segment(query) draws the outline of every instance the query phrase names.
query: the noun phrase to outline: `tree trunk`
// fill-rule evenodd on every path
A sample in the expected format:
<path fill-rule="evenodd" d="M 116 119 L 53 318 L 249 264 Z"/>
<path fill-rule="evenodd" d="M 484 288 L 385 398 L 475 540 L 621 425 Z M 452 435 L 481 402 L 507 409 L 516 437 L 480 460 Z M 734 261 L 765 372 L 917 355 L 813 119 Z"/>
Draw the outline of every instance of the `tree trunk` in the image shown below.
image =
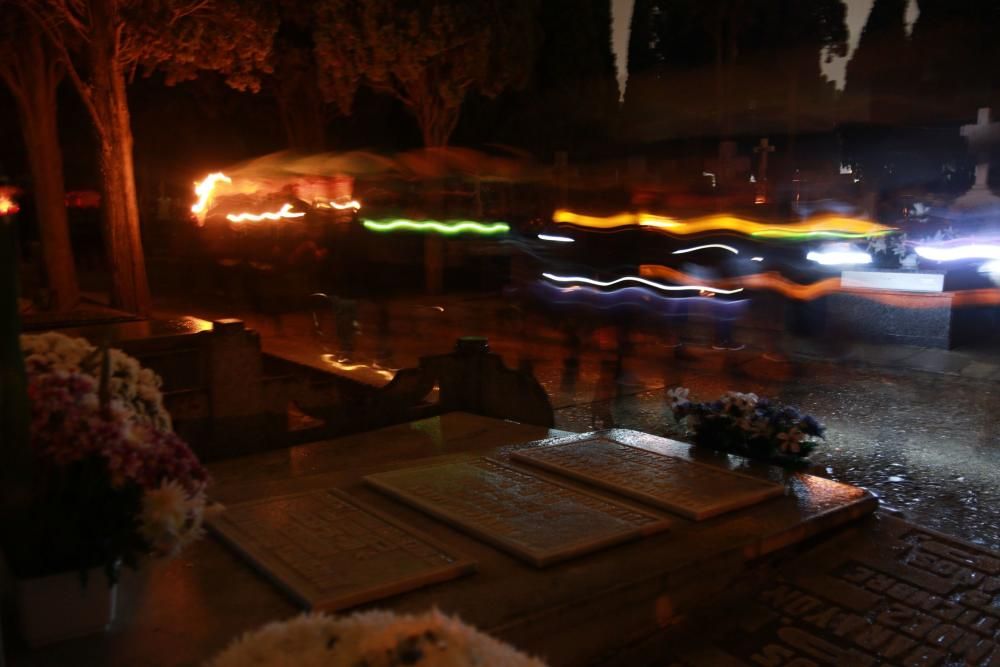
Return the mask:
<path fill-rule="evenodd" d="M 16 102 L 33 182 L 33 191 L 46 271 L 52 306 L 58 310 L 71 310 L 79 301 L 79 291 L 67 223 L 62 163 L 57 126 L 57 88 L 64 72 L 57 56 L 47 47 L 46 39 L 36 26 L 23 26 L 17 44 L 5 53 L 0 77 L 6 81 Z"/>
<path fill-rule="evenodd" d="M 133 143 L 124 75 L 118 52 L 119 46 L 115 10 L 110 0 L 96 0 L 91 3 L 94 29 L 89 43 L 91 96 L 99 145 L 99 163 L 102 174 L 102 210 L 105 247 L 112 280 L 111 301 L 113 306 L 141 315 L 149 315 L 151 303 L 141 240 L 133 161 Z"/>
<path fill-rule="evenodd" d="M 413 109 L 420 126 L 425 148 L 445 148 L 460 116 L 460 107 L 438 107 L 433 104 L 427 104 Z M 434 295 L 442 293 L 444 289 L 445 255 L 445 241 L 440 235 L 429 234 L 425 237 L 424 248 L 425 289 L 428 294 Z M 438 198 L 437 205 L 443 203 Z"/>
<path fill-rule="evenodd" d="M 27 155 L 32 176 L 34 195 L 49 289 L 52 293 L 52 305 L 56 310 L 69 311 L 79 303 L 79 293 L 74 258 L 68 229 L 61 153 L 58 138 L 56 114 L 56 93 L 59 77 L 48 71 L 48 60 L 37 61 L 30 81 L 23 81 L 24 95 L 16 95 L 21 123 L 27 149 Z"/>

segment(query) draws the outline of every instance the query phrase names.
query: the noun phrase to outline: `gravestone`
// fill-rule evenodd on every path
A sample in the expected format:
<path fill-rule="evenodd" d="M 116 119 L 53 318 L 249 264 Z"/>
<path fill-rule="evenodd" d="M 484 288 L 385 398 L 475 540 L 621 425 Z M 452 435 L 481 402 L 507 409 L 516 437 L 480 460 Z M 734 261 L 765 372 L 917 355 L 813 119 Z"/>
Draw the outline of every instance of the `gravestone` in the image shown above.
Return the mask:
<path fill-rule="evenodd" d="M 229 506 L 224 513 L 210 521 L 210 528 L 307 609 L 334 611 L 379 599 L 457 577 L 474 570 L 474 562 L 450 554 L 425 537 L 368 508 L 363 507 L 336 490 L 322 490 L 295 495 L 251 501 Z"/>
<path fill-rule="evenodd" d="M 616 544 L 664 530 L 670 524 L 668 519 L 545 479 L 490 459 L 483 458 L 472 461 L 398 470 L 367 476 L 365 481 L 379 490 L 459 528 L 538 567 L 542 567 Z"/>
<path fill-rule="evenodd" d="M 695 520 L 702 520 L 757 503 L 784 493 L 783 486 L 752 477 L 601 438 L 580 441 L 513 452 L 511 459 L 537 466 L 590 483 Z"/>
<path fill-rule="evenodd" d="M 863 341 L 881 343 L 893 343 L 946 349 L 951 347 L 953 338 L 953 294 L 943 291 L 945 275 L 940 272 L 914 272 L 899 270 L 870 270 L 866 271 L 843 271 L 841 277 L 841 289 L 825 297 L 830 325 L 826 333 L 839 341 Z"/>
<path fill-rule="evenodd" d="M 1000 205 L 1000 198 L 993 195 L 988 186 L 989 166 L 989 150 L 997 141 L 1000 130 L 1000 123 L 990 121 L 991 115 L 991 108 L 979 108 L 976 123 L 962 126 L 961 133 L 968 141 L 970 149 L 976 158 L 975 179 L 973 187 L 967 192 L 956 200 L 953 205 L 958 208 L 965 209 L 986 208 Z"/>

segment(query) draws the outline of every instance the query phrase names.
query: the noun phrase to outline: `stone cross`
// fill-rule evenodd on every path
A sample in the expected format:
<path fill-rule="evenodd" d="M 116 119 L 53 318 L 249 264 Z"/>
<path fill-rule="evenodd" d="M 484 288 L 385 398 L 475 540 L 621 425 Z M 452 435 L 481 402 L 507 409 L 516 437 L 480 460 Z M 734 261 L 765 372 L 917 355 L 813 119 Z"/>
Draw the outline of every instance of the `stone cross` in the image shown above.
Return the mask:
<path fill-rule="evenodd" d="M 759 163 L 757 180 L 762 183 L 766 181 L 767 175 L 768 153 L 775 152 L 775 147 L 769 144 L 769 139 L 765 137 L 760 140 L 759 145 L 754 148 L 754 152 L 761 154 Z"/>
<path fill-rule="evenodd" d="M 977 123 L 961 126 L 961 135 L 967 138 L 970 147 L 977 157 L 978 162 L 975 168 L 975 179 L 974 190 L 983 190 L 987 189 L 989 162 L 986 152 L 988 145 L 996 138 L 1000 123 L 996 122 L 990 122 L 991 109 L 987 107 L 978 109 Z"/>

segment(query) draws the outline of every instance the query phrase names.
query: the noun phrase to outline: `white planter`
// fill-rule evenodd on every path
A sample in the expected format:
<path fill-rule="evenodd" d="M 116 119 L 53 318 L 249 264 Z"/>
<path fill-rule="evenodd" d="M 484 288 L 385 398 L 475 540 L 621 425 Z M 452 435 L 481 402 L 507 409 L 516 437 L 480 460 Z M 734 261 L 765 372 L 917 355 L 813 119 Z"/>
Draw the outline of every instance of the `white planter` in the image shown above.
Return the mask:
<path fill-rule="evenodd" d="M 117 585 L 109 587 L 107 578 L 101 568 L 96 568 L 88 572 L 87 586 L 82 587 L 79 572 L 68 572 L 32 579 L 16 579 L 15 584 L 15 593 L 22 638 L 33 647 L 105 631 L 114 618 L 117 593 Z"/>

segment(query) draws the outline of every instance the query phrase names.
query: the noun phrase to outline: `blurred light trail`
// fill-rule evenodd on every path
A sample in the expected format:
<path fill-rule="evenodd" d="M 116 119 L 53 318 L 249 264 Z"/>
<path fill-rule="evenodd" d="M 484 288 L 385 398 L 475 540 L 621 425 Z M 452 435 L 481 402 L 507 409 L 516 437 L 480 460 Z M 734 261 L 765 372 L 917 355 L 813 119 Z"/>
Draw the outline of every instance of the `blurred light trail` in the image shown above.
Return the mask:
<path fill-rule="evenodd" d="M 811 300 L 835 292 L 842 291 L 839 277 L 832 277 L 810 284 L 803 285 L 793 282 L 776 272 L 766 272 L 722 280 L 720 284 L 728 286 L 738 286 L 751 289 L 766 289 L 778 292 L 790 298 L 801 300 Z M 873 290 L 850 289 L 851 294 L 873 301 L 897 307 L 914 308 L 940 308 L 940 303 L 935 299 L 929 299 L 917 294 L 896 293 Z M 1000 304 L 1000 289 L 994 288 L 979 289 L 944 292 L 950 296 L 954 306 L 963 307 Z M 641 265 L 639 273 L 644 276 L 677 282 L 691 280 L 691 277 L 675 269 L 660 265 Z"/>
<path fill-rule="evenodd" d="M 447 235 L 459 234 L 468 232 L 483 235 L 495 235 L 510 232 L 510 226 L 505 222 L 485 223 L 470 221 L 447 221 L 395 219 L 381 221 L 365 219 L 362 224 L 367 230 L 378 232 L 409 231 L 437 233 Z"/>
<path fill-rule="evenodd" d="M 666 285 L 635 276 L 627 276 L 608 281 L 601 281 L 579 276 L 560 276 L 549 273 L 542 273 L 543 277 L 558 283 L 582 283 L 599 287 L 609 287 L 623 283 L 634 282 L 665 291 L 689 291 L 706 292 L 716 294 L 733 294 L 743 292 L 743 288 L 731 289 L 725 289 L 701 285 Z"/>
<path fill-rule="evenodd" d="M 351 364 L 339 360 L 332 354 L 321 354 L 321 359 L 327 364 L 341 371 L 348 373 L 352 373 L 356 371 L 364 371 L 359 374 L 371 373 L 387 380 L 392 380 L 395 375 L 392 371 L 377 367 L 359 363 Z"/>
<path fill-rule="evenodd" d="M 1000 259 L 995 259 L 982 264 L 978 270 L 979 273 L 987 273 L 991 274 L 1000 275 Z"/>
<path fill-rule="evenodd" d="M 765 258 L 760 256 L 756 256 L 751 258 L 751 261 L 760 262 L 762 262 L 764 259 Z"/>
<path fill-rule="evenodd" d="M 576 226 L 600 229 L 611 229 L 630 226 L 646 226 L 662 228 L 667 228 L 682 224 L 673 218 L 642 213 L 637 214 L 625 213 L 605 217 L 580 214 L 563 209 L 555 210 L 552 218 L 554 222 L 569 224 Z"/>
<path fill-rule="evenodd" d="M 232 182 L 230 178 L 221 172 L 214 172 L 205 177 L 201 182 L 195 182 L 195 192 L 198 197 L 197 201 L 191 208 L 191 212 L 197 216 L 199 226 L 204 224 L 205 214 L 211 202 L 217 183 L 222 182 L 227 184 Z"/>
<path fill-rule="evenodd" d="M 567 243 L 571 243 L 575 242 L 575 239 L 569 237 L 563 236 L 544 234 L 538 234 L 537 238 L 541 240 L 554 242 Z"/>
<path fill-rule="evenodd" d="M 757 289 L 766 289 L 778 292 L 790 298 L 801 300 L 810 300 L 840 290 L 840 278 L 829 278 L 816 283 L 803 285 L 789 280 L 776 272 L 766 272 L 725 279 L 718 282 L 727 287 L 735 287 Z M 641 265 L 639 272 L 641 276 L 681 283 L 692 281 L 692 277 L 676 269 L 660 265 Z"/>
<path fill-rule="evenodd" d="M 584 215 L 560 209 L 554 212 L 552 221 L 580 227 L 607 230 L 633 226 L 665 230 L 668 234 L 685 235 L 713 232 L 730 231 L 746 235 L 793 240 L 805 240 L 815 238 L 862 238 L 887 234 L 895 230 L 891 227 L 862 219 L 829 214 L 820 215 L 804 221 L 785 223 L 764 222 L 723 214 L 713 215 L 682 221 L 674 218 L 643 213 L 625 213 L 604 217 Z"/>
<path fill-rule="evenodd" d="M 0 192 L 0 216 L 13 215 L 19 212 L 20 208 L 16 201 L 6 193 Z"/>
<path fill-rule="evenodd" d="M 321 201 L 314 204 L 318 208 L 331 208 L 337 210 L 345 210 L 352 209 L 356 211 L 361 209 L 361 203 L 353 199 L 344 203 L 340 203 L 335 201 Z"/>
<path fill-rule="evenodd" d="M 872 256 L 868 253 L 859 251 L 841 250 L 822 250 L 807 252 L 806 259 L 823 265 L 830 266 L 868 264 L 872 262 Z"/>
<path fill-rule="evenodd" d="M 607 291 L 594 287 L 582 285 L 563 287 L 544 282 L 540 282 L 531 288 L 531 292 L 536 294 L 550 304 L 557 306 L 583 307 L 603 311 L 608 311 L 626 308 L 639 308 L 659 317 L 698 315 L 705 313 L 690 312 L 688 307 L 693 304 L 703 304 L 714 310 L 727 309 L 736 309 L 748 303 L 748 299 L 722 300 L 704 296 L 668 296 L 642 286 L 625 287 L 611 291 Z"/>
<path fill-rule="evenodd" d="M 722 249 L 734 254 L 739 254 L 738 250 L 730 246 L 722 244 L 707 244 L 705 245 L 697 246 L 689 248 L 677 250 L 672 253 L 673 255 L 684 254 L 701 250 L 715 248 Z"/>
<path fill-rule="evenodd" d="M 1000 246 L 991 244 L 967 244 L 965 245 L 941 246 L 916 246 L 915 251 L 918 256 L 935 261 L 954 261 L 968 259 L 1000 259 Z"/>
<path fill-rule="evenodd" d="M 266 212 L 259 214 L 248 213 L 228 214 L 226 219 L 233 223 L 254 222 L 259 222 L 265 220 L 276 221 L 282 219 L 290 219 L 304 217 L 305 213 L 292 211 L 292 204 L 286 202 L 278 212 Z"/>

